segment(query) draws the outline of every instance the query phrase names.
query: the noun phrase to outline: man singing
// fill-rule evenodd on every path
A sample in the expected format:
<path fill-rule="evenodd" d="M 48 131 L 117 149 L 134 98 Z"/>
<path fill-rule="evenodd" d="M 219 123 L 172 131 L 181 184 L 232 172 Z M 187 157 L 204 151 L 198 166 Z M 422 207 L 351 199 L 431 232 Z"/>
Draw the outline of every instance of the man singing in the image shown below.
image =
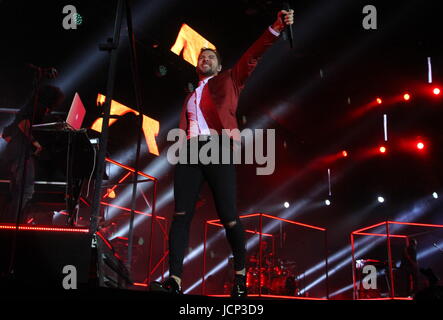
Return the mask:
<path fill-rule="evenodd" d="M 178 294 L 182 292 L 181 285 L 184 254 L 188 244 L 190 226 L 202 184 L 205 180 L 212 191 L 218 215 L 225 228 L 227 239 L 233 252 L 235 273 L 231 297 L 243 297 L 247 295 L 245 271 L 245 240 L 243 227 L 237 213 L 236 202 L 236 173 L 234 164 L 216 163 L 202 164 L 199 160 L 197 164 L 183 163 L 176 164 L 174 180 L 175 213 L 171 226 L 169 236 L 169 253 L 170 277 L 162 283 L 155 282 L 151 283 L 151 290 L 158 291 L 164 291 Z M 236 117 L 237 106 L 240 94 L 243 89 L 248 78 L 256 67 L 258 60 L 267 49 L 277 40 L 279 35 L 287 25 L 293 24 L 293 10 L 287 11 L 283 10 L 278 13 L 276 21 L 261 36 L 243 55 L 233 68 L 222 72 L 222 66 L 218 52 L 211 49 L 203 48 L 199 54 L 196 71 L 200 81 L 195 91 L 186 98 L 181 115 L 179 128 L 187 132 L 187 141 L 188 155 L 197 150 L 190 150 L 191 140 L 197 140 L 198 150 L 206 143 L 211 140 L 211 134 L 215 131 L 219 133 L 224 129 L 234 130 L 238 128 Z"/>

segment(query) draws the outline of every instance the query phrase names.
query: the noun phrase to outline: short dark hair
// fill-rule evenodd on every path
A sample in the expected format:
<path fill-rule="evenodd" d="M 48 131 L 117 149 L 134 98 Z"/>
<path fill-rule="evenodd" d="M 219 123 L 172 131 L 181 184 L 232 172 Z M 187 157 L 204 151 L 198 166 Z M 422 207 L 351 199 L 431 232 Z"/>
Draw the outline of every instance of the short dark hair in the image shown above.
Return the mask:
<path fill-rule="evenodd" d="M 216 56 L 218 61 L 218 64 L 221 65 L 222 61 L 221 57 L 218 51 L 215 49 L 203 47 L 200 51 L 199 56 L 205 51 L 209 51 L 213 52 Z"/>
<path fill-rule="evenodd" d="M 39 97 L 39 103 L 45 107 L 50 109 L 51 111 L 62 103 L 65 98 L 64 94 L 60 88 L 52 85 L 43 85 L 43 86 L 39 88 L 39 93 L 38 91 Z"/>

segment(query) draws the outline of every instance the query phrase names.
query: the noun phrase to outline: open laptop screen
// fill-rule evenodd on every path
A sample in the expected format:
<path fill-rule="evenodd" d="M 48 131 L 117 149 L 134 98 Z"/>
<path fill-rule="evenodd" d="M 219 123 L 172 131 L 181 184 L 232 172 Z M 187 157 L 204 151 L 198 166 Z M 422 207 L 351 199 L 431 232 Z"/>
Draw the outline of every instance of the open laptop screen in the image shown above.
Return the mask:
<path fill-rule="evenodd" d="M 77 92 L 75 95 L 71 105 L 70 110 L 67 117 L 66 122 L 69 126 L 76 130 L 77 130 L 81 129 L 82 125 L 86 112 L 85 108 Z"/>

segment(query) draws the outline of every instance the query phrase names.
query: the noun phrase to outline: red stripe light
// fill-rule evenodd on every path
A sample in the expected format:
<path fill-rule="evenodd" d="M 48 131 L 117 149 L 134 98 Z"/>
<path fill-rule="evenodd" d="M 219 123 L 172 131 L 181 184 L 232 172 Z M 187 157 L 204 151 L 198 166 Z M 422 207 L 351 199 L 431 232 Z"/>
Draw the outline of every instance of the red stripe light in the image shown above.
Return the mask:
<path fill-rule="evenodd" d="M 264 216 L 273 219 L 274 219 L 286 222 L 292 224 L 293 224 L 310 228 L 322 231 L 326 231 L 326 229 L 319 227 L 298 222 L 285 219 L 278 217 L 273 216 L 265 214 L 262 215 Z"/>
<path fill-rule="evenodd" d="M 364 301 L 364 300 L 368 301 L 372 300 L 376 301 L 377 300 L 383 301 L 394 300 L 413 300 L 413 298 L 405 297 L 389 297 L 385 298 L 371 298 L 357 299 Z"/>
<path fill-rule="evenodd" d="M 148 287 L 148 285 L 144 283 L 133 283 L 134 286 L 147 287 Z"/>
<path fill-rule="evenodd" d="M 120 179 L 116 185 L 114 185 L 110 190 L 109 188 L 107 192 L 103 197 L 103 199 L 109 196 L 110 196 L 111 193 L 116 189 L 118 185 L 122 183 L 127 177 L 131 175 L 132 172 L 129 172 L 127 173 Z"/>
<path fill-rule="evenodd" d="M 225 227 L 222 224 L 211 221 L 208 221 L 205 223 L 219 227 Z M 245 229 L 244 231 L 248 233 L 255 234 L 260 234 L 260 232 L 252 230 Z M 261 234 L 261 235 L 266 236 L 274 237 L 273 236 L 272 234 L 262 233 Z"/>
<path fill-rule="evenodd" d="M 370 233 L 359 232 L 357 233 L 352 233 L 355 235 L 361 235 L 376 236 L 385 237 L 388 235 L 386 234 Z M 399 235 L 389 234 L 389 237 L 396 238 L 407 238 L 407 236 L 403 235 Z"/>
<path fill-rule="evenodd" d="M 109 158 L 104 159 L 108 162 L 109 162 L 125 169 L 133 173 L 135 172 L 135 169 L 131 167 L 127 166 Z M 146 174 L 140 171 L 138 171 L 137 174 L 154 181 L 158 180 L 156 178 Z"/>
<path fill-rule="evenodd" d="M 357 231 L 352 232 L 353 234 L 358 233 L 360 233 L 362 231 L 368 230 L 382 225 L 387 223 L 384 221 L 379 223 L 378 223 L 371 226 L 370 226 L 356 230 Z"/>
<path fill-rule="evenodd" d="M 17 230 L 28 231 L 36 231 L 57 232 L 61 232 L 82 233 L 88 233 L 90 229 L 82 228 L 73 228 L 57 227 L 41 226 L 37 226 L 19 225 Z M 0 229 L 12 230 L 17 229 L 17 226 L 13 224 L 0 224 Z"/>
<path fill-rule="evenodd" d="M 105 202 L 101 201 L 100 204 L 103 205 L 113 207 L 127 212 L 131 212 L 131 209 L 129 208 L 124 207 L 120 206 Z M 152 216 L 152 214 L 146 213 L 138 210 L 134 210 L 135 213 L 144 215 L 150 217 Z M 156 214 L 156 219 L 162 220 L 166 220 L 167 219 L 161 216 L 157 216 Z"/>
<path fill-rule="evenodd" d="M 292 296 L 279 295 L 275 295 L 261 294 L 263 295 L 255 294 L 248 294 L 248 297 L 255 297 L 274 298 L 288 299 L 301 300 L 328 300 L 324 298 L 300 297 Z M 218 295 L 208 295 L 206 296 L 215 297 L 230 297 L 230 295 L 222 294 Z"/>
<path fill-rule="evenodd" d="M 95 233 L 101 238 L 107 247 L 111 250 L 113 250 L 113 248 L 109 241 L 99 232 Z"/>
<path fill-rule="evenodd" d="M 324 228 L 314 226 L 298 222 L 285 219 L 279 217 L 273 216 L 267 214 L 259 213 L 256 213 L 252 214 L 240 216 L 238 217 L 241 219 L 250 217 L 254 217 L 262 215 L 264 217 L 266 217 L 272 219 L 283 221 L 288 223 L 297 225 L 314 229 L 322 231 L 326 231 L 326 229 Z M 220 222 L 220 219 L 216 219 L 214 220 L 210 220 L 206 221 L 206 223 L 218 226 L 222 226 L 221 224 L 217 224 L 215 223 Z M 254 233 L 260 233 L 255 231 L 254 231 Z"/>
<path fill-rule="evenodd" d="M 386 236 L 386 234 L 379 234 L 367 232 L 363 233 L 363 231 L 365 231 L 378 227 L 382 225 L 391 224 L 405 225 L 414 226 L 433 227 L 438 228 L 443 228 L 443 225 L 430 224 L 420 223 L 405 222 L 391 221 L 384 221 L 367 227 L 356 230 L 351 233 L 353 235 L 359 234 L 362 235 L 379 235 Z M 391 234 L 388 236 L 392 237 L 397 236 L 395 235 Z M 402 237 L 400 236 L 402 235 L 397 235 L 398 236 Z"/>
<path fill-rule="evenodd" d="M 430 227 L 443 228 L 443 225 L 430 224 L 418 223 L 402 222 L 392 221 L 388 221 L 389 224 L 397 224 L 404 225 L 419 226 Z"/>

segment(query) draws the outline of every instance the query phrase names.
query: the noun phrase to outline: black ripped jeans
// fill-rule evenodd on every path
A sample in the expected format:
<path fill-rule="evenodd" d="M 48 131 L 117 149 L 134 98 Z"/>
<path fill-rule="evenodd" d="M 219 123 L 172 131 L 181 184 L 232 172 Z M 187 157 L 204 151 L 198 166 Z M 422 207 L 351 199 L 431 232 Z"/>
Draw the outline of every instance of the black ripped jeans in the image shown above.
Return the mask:
<path fill-rule="evenodd" d="M 244 230 L 237 213 L 236 200 L 236 169 L 234 163 L 226 164 L 202 164 L 200 161 L 196 164 L 177 164 L 175 168 L 174 183 L 175 212 L 169 234 L 169 257 L 170 275 L 181 277 L 183 270 L 183 261 L 185 252 L 189 242 L 189 232 L 192 219 L 195 212 L 195 207 L 202 185 L 206 180 L 212 192 L 218 216 L 225 227 L 226 236 L 231 248 L 234 258 L 234 267 L 235 271 L 239 271 L 245 268 L 245 255 L 246 255 Z M 206 142 L 199 141 L 198 146 L 199 151 Z M 187 146 L 189 156 L 189 140 Z M 231 154 L 233 150 L 229 146 Z"/>

